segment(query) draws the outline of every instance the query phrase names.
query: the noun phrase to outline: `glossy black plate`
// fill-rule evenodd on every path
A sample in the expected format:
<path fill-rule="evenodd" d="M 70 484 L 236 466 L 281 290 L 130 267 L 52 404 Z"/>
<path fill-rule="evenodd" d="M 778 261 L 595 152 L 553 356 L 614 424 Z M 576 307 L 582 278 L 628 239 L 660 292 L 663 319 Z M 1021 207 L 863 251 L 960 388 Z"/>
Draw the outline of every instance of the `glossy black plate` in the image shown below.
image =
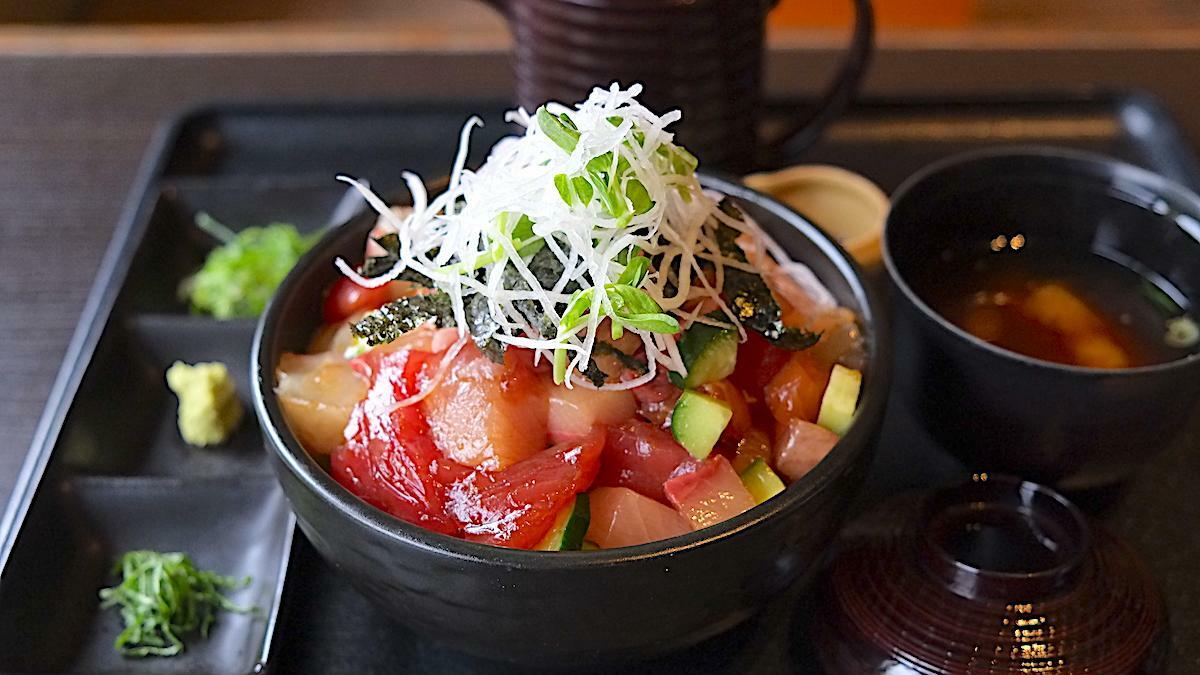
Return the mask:
<path fill-rule="evenodd" d="M 249 425 L 223 450 L 195 450 L 181 443 L 173 426 L 174 404 L 161 373 L 173 360 L 221 359 L 229 363 L 244 399 L 251 324 L 190 317 L 175 295 L 175 284 L 194 269 L 213 242 L 191 222 L 199 209 L 236 228 L 284 219 L 311 230 L 348 214 L 336 171 L 360 175 L 385 190 L 399 184 L 404 168 L 435 179 L 450 167 L 461 122 L 480 112 L 488 125 L 474 136 L 475 158 L 504 131 L 499 103 L 222 106 L 190 113 L 165 129 L 151 150 L 72 343 L 0 532 L 0 672 L 116 672 L 443 673 L 512 672 L 511 668 L 424 643 L 383 617 L 318 558 L 301 535 L 293 540 L 291 518 L 273 480 L 256 430 Z M 1115 95 L 1073 99 L 873 102 L 855 108 L 802 161 L 838 164 L 863 173 L 889 190 L 918 167 L 955 152 L 997 144 L 1053 144 L 1111 154 L 1200 188 L 1200 167 L 1174 122 L 1155 102 L 1141 96 Z M 1136 478 L 1120 490 L 1074 497 L 1140 553 L 1164 588 L 1174 635 L 1169 673 L 1200 672 L 1200 588 L 1193 576 L 1200 563 L 1200 540 L 1191 529 L 1200 522 L 1198 430 L 1191 429 L 1182 442 L 1147 464 Z M 207 567 L 256 579 L 237 599 L 264 608 L 254 617 L 225 616 L 209 641 L 192 641 L 183 657 L 136 662 L 121 660 L 109 647 L 120 625 L 114 612 L 98 612 L 95 591 L 108 584 L 113 555 L 133 547 L 182 548 Z M 805 627 L 820 611 L 798 587 L 749 623 L 680 655 L 628 667 L 630 672 L 762 673 L 814 671 Z M 862 508 L 902 490 L 957 482 L 966 471 L 919 430 L 903 406 L 892 401 L 877 461 L 859 500 Z"/>

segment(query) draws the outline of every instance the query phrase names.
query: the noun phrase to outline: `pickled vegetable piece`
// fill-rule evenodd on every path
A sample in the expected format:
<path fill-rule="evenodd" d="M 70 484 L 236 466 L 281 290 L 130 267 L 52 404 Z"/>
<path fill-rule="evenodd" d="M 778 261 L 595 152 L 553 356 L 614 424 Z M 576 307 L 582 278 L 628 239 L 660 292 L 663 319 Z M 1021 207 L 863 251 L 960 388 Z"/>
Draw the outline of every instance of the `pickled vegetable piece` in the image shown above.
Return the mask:
<path fill-rule="evenodd" d="M 199 270 L 181 284 L 180 291 L 189 301 L 193 312 L 209 314 L 222 320 L 244 317 L 255 317 L 261 314 L 275 290 L 300 257 L 316 240 L 320 233 L 301 235 L 292 224 L 272 223 L 262 227 L 249 227 L 235 233 L 203 212 L 196 215 L 197 225 L 221 241 L 221 245 L 210 252 Z"/>
<path fill-rule="evenodd" d="M 817 424 L 840 436 L 845 434 L 852 421 L 861 388 L 862 376 L 860 372 L 835 364 L 821 403 Z"/>
<path fill-rule="evenodd" d="M 679 341 L 679 350 L 687 371 L 686 377 L 673 374 L 673 381 L 682 388 L 693 388 L 728 377 L 734 371 L 738 350 L 738 334 L 735 330 L 718 328 L 704 324 L 694 324 L 685 331 Z"/>
<path fill-rule="evenodd" d="M 671 418 L 672 433 L 676 440 L 696 458 L 701 459 L 707 457 L 731 420 L 733 413 L 729 406 L 722 401 L 688 389 L 682 394 L 677 402 Z"/>
<path fill-rule="evenodd" d="M 739 475 L 744 485 L 755 501 L 759 504 L 780 493 L 785 489 L 784 483 L 763 458 L 756 458 L 746 470 L 742 471 Z"/>
<path fill-rule="evenodd" d="M 590 513 L 589 498 L 587 493 L 581 493 L 560 510 L 552 527 L 536 548 L 540 550 L 563 551 L 583 549 L 584 540 L 590 523 Z"/>
<path fill-rule="evenodd" d="M 702 393 L 720 401 L 730 408 L 731 418 L 721 437 L 723 441 L 735 444 L 742 438 L 752 425 L 751 411 L 744 394 L 728 380 L 723 379 L 703 385 L 698 389 Z"/>

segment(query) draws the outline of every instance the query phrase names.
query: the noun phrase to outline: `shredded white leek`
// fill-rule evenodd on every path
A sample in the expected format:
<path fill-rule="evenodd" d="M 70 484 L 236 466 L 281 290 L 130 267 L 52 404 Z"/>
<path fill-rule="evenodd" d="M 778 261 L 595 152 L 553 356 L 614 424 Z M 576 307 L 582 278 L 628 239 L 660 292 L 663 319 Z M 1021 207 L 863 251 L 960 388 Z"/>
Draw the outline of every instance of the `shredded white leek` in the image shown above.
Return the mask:
<path fill-rule="evenodd" d="M 401 258 L 387 274 L 365 279 L 343 260 L 336 261 L 340 270 L 363 286 L 378 287 L 410 269 L 425 275 L 450 297 L 461 338 L 466 336 L 465 301 L 477 293 L 487 298 L 489 311 L 500 327 L 494 339 L 510 346 L 536 350 L 536 358 L 565 359 L 565 384 L 588 384 L 582 376 L 597 340 L 606 338 L 600 323 L 615 312 L 611 290 L 626 270 L 630 250 L 662 259 L 658 269 L 651 269 L 635 284 L 670 320 L 647 326 L 623 326 L 643 339 L 649 371 L 633 380 L 605 383 L 604 389 L 629 389 L 651 380 L 660 366 L 682 374 L 686 371 L 675 340 L 660 324 L 715 323 L 702 315 L 719 309 L 745 337 L 737 317 L 720 297 L 725 264 L 747 270 L 747 264 L 723 255 L 713 233 L 718 222 L 763 239 L 769 255 L 800 279 L 815 282 L 819 304 L 829 295 L 806 267 L 791 262 L 781 248 L 754 226 L 722 214 L 716 206 L 722 195 L 703 191 L 694 173 L 695 159 L 676 145 L 666 127 L 680 118 L 678 110 L 659 116 L 639 103 L 640 84 L 624 89 L 613 83 L 608 89 L 596 88 L 584 102 L 571 109 L 552 103 L 544 109 L 568 131 L 544 128 L 545 119 L 518 108 L 505 118 L 526 127 L 523 135 L 501 139 L 477 171 L 465 168 L 471 130 L 481 122 L 473 116 L 463 127 L 447 190 L 430 200 L 421 181 L 411 173 L 403 174 L 413 199 L 413 210 L 402 215 L 392 210 L 361 181 L 339 177 L 360 192 L 388 230 L 397 232 Z M 528 265 L 535 251 L 544 246 L 562 263 L 563 272 L 553 284 L 543 285 Z M 547 338 L 533 330 L 513 302 L 534 300 L 560 332 Z M 573 322 L 560 311 L 576 296 L 564 291 L 572 281 L 590 293 L 585 312 Z M 529 290 L 506 289 L 501 280 L 507 266 L 528 282 Z M 602 169 L 612 182 L 610 192 L 583 183 Z M 519 239 L 514 236 L 522 215 L 532 222 L 532 233 Z M 705 276 L 705 268 L 711 266 L 715 283 Z"/>

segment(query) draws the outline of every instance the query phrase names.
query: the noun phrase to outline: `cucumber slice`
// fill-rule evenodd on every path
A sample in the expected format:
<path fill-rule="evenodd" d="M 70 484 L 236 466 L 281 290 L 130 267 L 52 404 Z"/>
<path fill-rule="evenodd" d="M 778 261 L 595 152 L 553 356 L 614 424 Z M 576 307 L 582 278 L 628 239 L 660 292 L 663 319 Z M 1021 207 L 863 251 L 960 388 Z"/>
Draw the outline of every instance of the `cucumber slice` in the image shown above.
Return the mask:
<path fill-rule="evenodd" d="M 581 493 L 561 509 L 557 515 L 553 526 L 538 545 L 536 549 L 558 551 L 581 550 L 590 522 L 590 510 L 589 499 L 587 493 Z"/>
<path fill-rule="evenodd" d="M 859 371 L 850 369 L 840 365 L 834 365 L 831 375 L 820 405 L 817 424 L 835 433 L 839 436 L 843 435 L 850 425 L 855 411 L 861 387 L 862 375 Z"/>
<path fill-rule="evenodd" d="M 685 390 L 674 407 L 671 417 L 671 428 L 674 438 L 692 455 L 698 459 L 704 459 L 709 455 L 733 415 L 730 407 L 720 400 L 689 390 Z"/>
<path fill-rule="evenodd" d="M 756 504 L 760 504 L 784 490 L 785 485 L 775 472 L 771 469 L 767 462 L 761 458 L 757 458 L 739 475 L 743 484 L 754 499 Z"/>
<path fill-rule="evenodd" d="M 681 388 L 690 389 L 728 377 L 735 369 L 738 345 L 738 335 L 736 331 L 697 323 L 689 327 L 683 334 L 678 343 L 680 355 L 687 370 L 687 375 L 683 377 L 673 371 L 670 375 L 672 382 Z"/>

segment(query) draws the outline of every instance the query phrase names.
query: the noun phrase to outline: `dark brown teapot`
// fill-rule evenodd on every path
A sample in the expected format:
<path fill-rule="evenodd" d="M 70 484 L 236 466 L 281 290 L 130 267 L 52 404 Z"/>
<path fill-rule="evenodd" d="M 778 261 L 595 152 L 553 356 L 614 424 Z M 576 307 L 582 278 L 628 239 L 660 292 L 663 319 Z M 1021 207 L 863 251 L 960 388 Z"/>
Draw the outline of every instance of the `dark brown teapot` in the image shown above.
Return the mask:
<path fill-rule="evenodd" d="M 768 138 L 759 138 L 758 125 L 762 102 L 762 73 L 766 18 L 778 0 L 485 0 L 505 14 L 513 34 L 518 103 L 531 110 L 549 99 L 570 104 L 584 98 L 593 87 L 618 82 L 625 86 L 638 82 L 644 84 L 643 101 L 659 110 L 679 108 L 683 113 L 678 136 L 709 167 L 742 172 L 769 162 L 784 150 L 794 155 L 816 140 L 827 123 L 843 110 L 855 93 L 868 64 L 873 44 L 873 15 L 870 0 L 852 0 L 857 14 L 852 44 L 839 73 L 815 107 Z"/>

